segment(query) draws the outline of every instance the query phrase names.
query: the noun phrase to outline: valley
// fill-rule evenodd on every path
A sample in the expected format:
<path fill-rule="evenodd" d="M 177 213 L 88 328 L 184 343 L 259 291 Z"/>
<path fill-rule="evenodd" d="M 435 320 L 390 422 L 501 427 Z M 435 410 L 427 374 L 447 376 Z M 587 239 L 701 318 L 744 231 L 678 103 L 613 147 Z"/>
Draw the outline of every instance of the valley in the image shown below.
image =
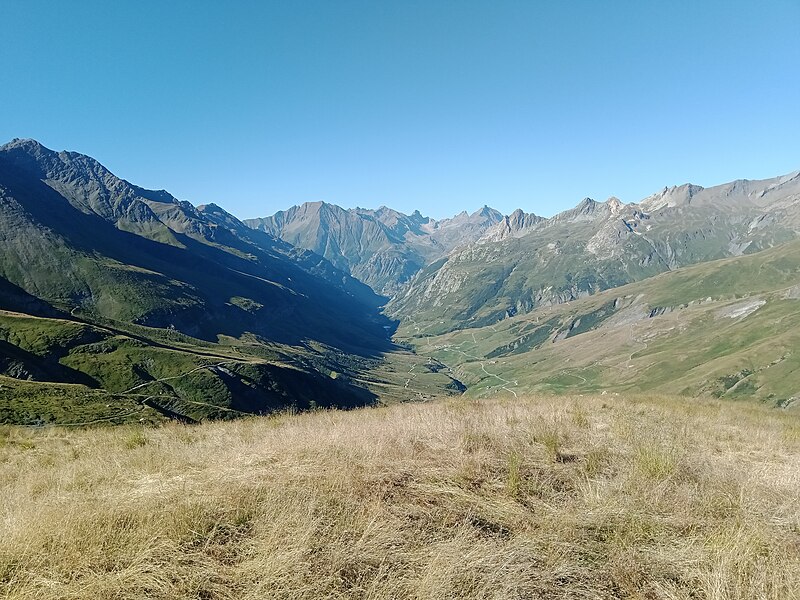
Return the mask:
<path fill-rule="evenodd" d="M 439 361 L 467 387 L 466 395 L 482 397 L 504 394 L 512 398 L 524 393 L 612 393 L 646 391 L 691 396 L 756 399 L 775 406 L 794 407 L 800 397 L 796 330 L 798 310 L 794 292 L 800 281 L 800 188 L 800 172 L 761 181 L 742 180 L 708 188 L 688 184 L 666 188 L 636 203 L 625 204 L 614 197 L 603 203 L 586 198 L 575 208 L 548 218 L 517 211 L 484 228 L 484 234 L 418 269 L 390 298 L 385 312 L 400 323 L 394 339 L 430 359 Z M 291 241 L 310 249 L 332 229 L 322 214 L 331 207 L 302 206 L 274 217 L 291 232 Z M 355 246 L 355 237 L 324 250 L 335 261 L 338 248 Z"/>
<path fill-rule="evenodd" d="M 441 221 L 388 209 L 347 209 L 324 203 L 309 203 L 263 218 L 241 221 L 216 204 L 196 207 L 163 191 L 146 190 L 115 176 L 93 158 L 72 152 L 55 152 L 32 140 L 16 140 L 0 148 L 0 422 L 30 425 L 156 423 L 174 418 L 188 423 L 289 410 L 366 407 L 452 395 L 520 397 L 529 394 L 650 392 L 689 396 L 755 400 L 785 408 L 797 407 L 800 394 L 800 355 L 796 355 L 800 270 L 800 173 L 759 181 L 742 180 L 709 188 L 691 185 L 670 187 L 635 203 L 585 199 L 572 209 L 547 218 L 517 210 L 507 217 L 488 207 Z"/>
<path fill-rule="evenodd" d="M 145 190 L 118 178 L 85 154 L 54 152 L 31 140 L 17 140 L 0 148 L 0 240 L 0 422 L 30 425 L 119 423 L 128 421 L 153 422 L 174 418 L 188 422 L 325 407 L 348 408 L 459 393 L 462 385 L 417 356 L 394 345 L 389 336 L 396 325 L 379 311 L 384 299 L 319 256 L 249 228 L 214 204 L 197 208 L 162 191 Z M 415 369 L 413 383 L 403 376 Z"/>
<path fill-rule="evenodd" d="M 325 407 L 346 408 L 369 406 L 379 403 L 423 399 L 456 392 L 453 379 L 430 368 L 428 362 L 411 353 L 398 350 L 380 358 L 346 355 L 326 346 L 294 347 L 251 339 L 207 343 L 175 332 L 117 323 L 104 326 L 73 320 L 47 319 L 0 310 L 0 336 L 8 340 L 3 347 L 7 354 L 0 364 L 7 374 L 0 377 L 0 418 L 1 422 L 40 426 L 57 424 L 61 425 L 116 424 L 135 422 L 154 424 L 170 419 L 192 422 L 210 419 L 227 419 L 286 410 L 299 411 Z M 413 385 L 403 377 L 410 369 L 416 369 Z"/>
<path fill-rule="evenodd" d="M 0 125 L 0 600 L 800 600 L 800 87 L 795 74 L 800 60 L 800 0 L 756 2 L 557 2 L 516 1 L 88 2 L 2 2 Z"/>

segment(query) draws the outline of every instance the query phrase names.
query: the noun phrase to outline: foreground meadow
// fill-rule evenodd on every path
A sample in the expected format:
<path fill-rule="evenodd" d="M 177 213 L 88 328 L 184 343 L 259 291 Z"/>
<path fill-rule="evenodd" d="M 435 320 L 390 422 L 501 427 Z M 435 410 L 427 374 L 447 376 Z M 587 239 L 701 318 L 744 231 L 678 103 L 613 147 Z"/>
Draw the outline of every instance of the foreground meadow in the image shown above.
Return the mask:
<path fill-rule="evenodd" d="M 127 427 L 86 430 L 6 428 L 0 436 L 0 596 L 13 599 L 86 598 L 236 598 L 637 598 L 782 599 L 800 597 L 800 419 L 798 414 L 749 404 L 699 400 L 597 396 L 474 401 L 463 399 L 344 412 L 322 412 L 189 426 Z"/>

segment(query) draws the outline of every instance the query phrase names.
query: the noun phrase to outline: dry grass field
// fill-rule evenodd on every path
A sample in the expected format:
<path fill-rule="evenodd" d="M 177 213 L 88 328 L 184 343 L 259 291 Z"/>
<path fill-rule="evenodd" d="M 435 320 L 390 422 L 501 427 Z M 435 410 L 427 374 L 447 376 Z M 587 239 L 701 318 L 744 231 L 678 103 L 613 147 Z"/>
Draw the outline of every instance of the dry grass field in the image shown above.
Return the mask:
<path fill-rule="evenodd" d="M 127 427 L 86 430 L 6 428 L 0 436 L 0 596 L 12 599 L 90 598 L 100 599 L 411 598 L 555 598 L 784 599 L 800 597 L 800 419 L 797 414 L 750 404 L 655 397 L 629 398 L 610 396 L 476 400 L 462 399 L 344 412 L 322 412 L 189 426 Z"/>

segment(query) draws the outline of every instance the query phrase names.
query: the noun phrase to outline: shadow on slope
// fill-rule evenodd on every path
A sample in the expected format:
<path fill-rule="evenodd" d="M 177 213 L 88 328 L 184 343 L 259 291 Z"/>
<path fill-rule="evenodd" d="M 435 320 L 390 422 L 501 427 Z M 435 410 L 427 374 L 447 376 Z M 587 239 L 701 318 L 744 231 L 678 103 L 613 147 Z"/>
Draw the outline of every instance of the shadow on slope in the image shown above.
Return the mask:
<path fill-rule="evenodd" d="M 26 273 L 15 272 L 18 283 L 55 302 L 80 307 L 105 317 L 159 327 L 172 327 L 203 340 L 216 341 L 218 333 L 237 337 L 249 331 L 281 344 L 297 345 L 311 339 L 364 356 L 376 356 L 393 348 L 389 335 L 392 324 L 373 307 L 302 270 L 287 259 L 281 261 L 264 250 L 256 256 L 202 242 L 181 233 L 175 236 L 183 247 L 160 243 L 119 229 L 99 216 L 82 212 L 44 182 L 0 165 L 5 186 L 20 208 L 15 216 L 21 228 L 5 232 L 7 237 L 34 236 L 41 249 L 26 266 Z"/>
<path fill-rule="evenodd" d="M 63 318 L 68 315 L 58 310 L 48 303 L 30 294 L 23 289 L 0 276 L 0 310 L 24 313 L 36 316 L 58 318 Z"/>
<path fill-rule="evenodd" d="M 91 388 L 99 388 L 99 383 L 87 374 L 59 363 L 57 357 L 41 357 L 0 339 L 0 374 L 19 379 L 43 382 L 52 382 L 81 384 Z"/>

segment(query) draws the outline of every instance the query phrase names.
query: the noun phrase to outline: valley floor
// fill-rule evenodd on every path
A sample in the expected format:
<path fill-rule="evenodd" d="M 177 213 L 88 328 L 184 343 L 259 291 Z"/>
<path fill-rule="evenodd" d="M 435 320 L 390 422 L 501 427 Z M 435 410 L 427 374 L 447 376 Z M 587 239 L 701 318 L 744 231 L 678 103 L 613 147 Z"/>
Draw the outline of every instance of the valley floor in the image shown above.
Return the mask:
<path fill-rule="evenodd" d="M 76 430 L 7 428 L 0 430 L 0 594 L 9 599 L 104 598 L 704 598 L 713 599 L 792 598 L 800 596 L 800 427 L 796 414 L 747 403 L 652 397 L 574 396 L 479 400 L 462 398 L 343 412 L 318 412 L 184 426 L 176 424 Z"/>

